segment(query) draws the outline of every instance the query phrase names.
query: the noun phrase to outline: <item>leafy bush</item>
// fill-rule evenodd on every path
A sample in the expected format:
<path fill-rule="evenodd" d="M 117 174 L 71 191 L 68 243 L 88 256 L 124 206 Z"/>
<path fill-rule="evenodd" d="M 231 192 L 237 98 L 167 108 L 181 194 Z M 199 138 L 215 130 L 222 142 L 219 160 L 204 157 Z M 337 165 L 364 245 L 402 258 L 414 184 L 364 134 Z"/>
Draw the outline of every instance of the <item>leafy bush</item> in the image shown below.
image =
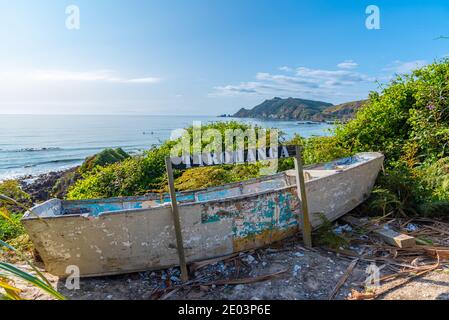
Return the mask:
<path fill-rule="evenodd" d="M 10 221 L 4 217 L 0 217 L 0 240 L 7 241 L 16 238 L 21 235 L 25 232 L 20 222 L 20 220 L 22 216 L 22 214 L 10 214 L 9 217 L 12 221 Z M 3 209 L 1 208 L 0 208 L 1 211 Z"/>
<path fill-rule="evenodd" d="M 108 148 L 93 156 L 87 158 L 79 168 L 75 168 L 67 171 L 59 178 L 50 191 L 51 191 L 51 196 L 57 198 L 62 199 L 66 198 L 70 188 L 75 185 L 77 181 L 83 178 L 83 176 L 93 172 L 97 167 L 104 167 L 130 158 L 130 155 L 120 148 L 114 149 Z"/>
<path fill-rule="evenodd" d="M 380 176 L 370 206 L 372 210 L 385 213 L 390 212 L 404 214 L 433 214 L 438 208 L 442 208 L 444 201 L 449 200 L 449 123 L 449 59 L 444 59 L 405 75 L 399 76 L 395 79 L 379 93 L 371 93 L 368 103 L 359 111 L 354 120 L 337 127 L 335 137 L 337 145 L 342 146 L 352 153 L 363 151 L 380 151 L 386 155 L 386 174 Z M 439 206 L 431 204 L 437 201 Z"/>
<path fill-rule="evenodd" d="M 57 198 L 62 199 L 66 198 L 68 191 L 76 182 L 77 181 L 82 178 L 82 174 L 80 172 L 79 168 L 73 168 L 72 170 L 68 170 L 58 179 L 54 185 L 51 190 L 51 196 Z"/>
<path fill-rule="evenodd" d="M 435 162 L 423 167 L 422 172 L 422 178 L 421 178 L 428 189 L 431 190 L 431 197 L 437 201 L 449 201 L 449 156 L 438 160 Z"/>
<path fill-rule="evenodd" d="M 25 192 L 21 188 L 19 182 L 15 180 L 7 180 L 0 183 L 0 193 L 10 198 L 14 199 L 22 206 L 26 207 L 31 205 L 32 203 L 30 196 Z M 20 213 L 24 210 L 21 207 L 12 203 L 0 202 L 0 206 L 4 206 L 12 213 Z"/>
<path fill-rule="evenodd" d="M 413 151 L 412 158 L 418 161 L 414 164 L 420 164 L 428 160 L 433 161 L 449 155 L 449 110 L 448 106 L 449 90 L 449 60 L 445 59 L 417 70 L 408 75 L 399 76 L 379 93 L 372 93 L 368 102 L 357 114 L 355 119 L 344 125 L 340 125 L 336 131 L 336 138 L 341 145 L 346 146 L 353 152 L 366 151 L 380 151 L 385 153 L 387 160 L 387 164 L 406 159 L 411 156 L 408 152 Z"/>
<path fill-rule="evenodd" d="M 338 142 L 335 136 L 313 137 L 306 139 L 296 134 L 295 134 L 293 138 L 284 143 L 288 145 L 297 145 L 303 147 L 302 155 L 305 166 L 306 165 L 326 162 L 346 157 L 351 155 L 350 151 Z M 294 168 L 294 164 L 293 159 L 284 159 L 280 161 L 279 167 L 279 171 L 289 170 Z"/>
<path fill-rule="evenodd" d="M 382 152 L 386 157 L 385 174 L 381 174 L 367 209 L 376 214 L 430 214 L 444 207 L 449 197 L 449 59 L 444 59 L 405 75 L 398 76 L 379 92 L 372 92 L 368 100 L 358 112 L 354 120 L 338 125 L 332 137 L 314 137 L 307 139 L 297 136 L 286 142 L 283 136 L 278 137 L 280 142 L 302 146 L 305 164 L 324 162 L 361 152 L 376 151 Z M 70 190 L 69 198 L 74 199 L 142 194 L 152 189 L 165 189 L 165 179 L 164 157 L 168 154 L 173 142 L 166 142 L 161 146 L 148 151 L 144 156 L 127 159 L 109 166 L 99 167 L 87 175 Z M 183 172 L 175 172 L 178 189 L 192 189 L 205 187 L 257 176 L 258 166 L 220 166 L 222 167 L 196 169 Z M 218 129 L 223 137 L 225 129 L 239 129 L 246 130 L 250 126 L 234 121 L 213 123 L 202 127 L 203 131 L 209 128 Z M 293 160 L 287 159 L 279 162 L 279 170 L 293 169 Z M 190 127 L 186 130 L 191 134 L 194 128 Z M 203 141 L 203 148 L 209 141 Z"/>
<path fill-rule="evenodd" d="M 3 256 L 5 253 L 11 254 L 17 259 L 28 264 L 37 276 L 24 271 L 12 264 L 5 261 L 0 261 L 0 300 L 22 300 L 21 294 L 21 290 L 15 287 L 14 284 L 16 279 L 20 279 L 45 292 L 55 299 L 61 300 L 65 300 L 65 297 L 56 291 L 48 280 L 20 250 L 8 243 L 0 239 L 0 252 Z M 17 223 L 9 218 L 7 220 L 14 224 Z M 2 200 L 5 199 L 3 194 L 2 196 Z"/>
<path fill-rule="evenodd" d="M 122 161 L 130 157 L 124 150 L 120 148 L 114 149 L 109 149 L 104 150 L 97 154 L 87 159 L 86 160 L 79 169 L 80 173 L 84 173 L 92 171 L 95 167 L 99 166 L 103 167 L 114 163 Z"/>
<path fill-rule="evenodd" d="M 434 201 L 430 202 L 425 202 L 421 204 L 420 205 L 418 209 L 420 213 L 421 214 L 426 217 L 443 218 L 447 218 L 449 215 L 449 201 Z"/>
<path fill-rule="evenodd" d="M 83 179 L 77 181 L 70 189 L 67 196 L 68 199 L 86 199 L 116 197 L 122 196 L 139 195 L 144 194 L 153 189 L 160 189 L 161 184 L 164 180 L 165 166 L 165 156 L 169 155 L 169 149 L 167 145 L 159 148 L 154 148 L 148 151 L 142 156 L 133 157 L 104 167 L 98 166 L 92 172 L 85 175 Z"/>
<path fill-rule="evenodd" d="M 23 234 L 24 230 L 20 222 L 21 216 L 23 215 L 24 207 L 29 207 L 32 203 L 29 195 L 22 190 L 19 184 L 16 180 L 8 180 L 0 183 L 0 194 L 16 200 L 17 204 L 13 202 L 5 201 L 0 200 L 0 240 L 6 241 L 17 237 Z"/>
<path fill-rule="evenodd" d="M 322 220 L 320 227 L 315 231 L 315 235 L 314 240 L 317 245 L 334 249 L 338 249 L 342 247 L 346 247 L 349 243 L 348 239 L 342 234 L 337 234 L 334 229 L 334 224 L 326 218 L 325 214 L 320 215 L 321 222 Z"/>
<path fill-rule="evenodd" d="M 160 146 L 154 147 L 143 155 L 129 158 L 107 166 L 98 166 L 84 175 L 83 179 L 79 180 L 69 190 L 67 198 L 72 200 L 79 199 L 106 198 L 111 197 L 140 195 L 154 191 L 158 192 L 166 189 L 165 157 L 170 155 L 170 150 L 178 141 L 167 141 Z M 250 170 L 251 166 L 222 166 L 211 169 L 194 169 L 183 172 L 174 171 L 177 179 L 177 185 L 180 189 L 201 188 L 238 180 L 239 175 L 246 177 L 252 177 L 257 176 L 254 168 Z M 246 130 L 252 128 L 252 126 L 234 121 L 210 123 L 201 127 L 203 133 L 208 129 L 217 129 L 221 136 L 224 145 L 225 130 Z M 214 141 L 212 136 L 211 139 L 202 139 L 202 148 Z M 185 130 L 193 137 L 193 126 Z M 191 154 L 193 152 L 193 143 L 190 139 Z M 267 131 L 267 141 L 270 136 L 270 131 Z M 245 144 L 249 143 L 246 138 Z"/>
<path fill-rule="evenodd" d="M 181 176 L 175 180 L 175 185 L 178 190 L 192 190 L 217 186 L 228 183 L 231 183 L 258 177 L 260 174 L 260 165 L 238 165 L 234 166 L 229 166 L 207 167 L 191 169 L 183 172 Z"/>

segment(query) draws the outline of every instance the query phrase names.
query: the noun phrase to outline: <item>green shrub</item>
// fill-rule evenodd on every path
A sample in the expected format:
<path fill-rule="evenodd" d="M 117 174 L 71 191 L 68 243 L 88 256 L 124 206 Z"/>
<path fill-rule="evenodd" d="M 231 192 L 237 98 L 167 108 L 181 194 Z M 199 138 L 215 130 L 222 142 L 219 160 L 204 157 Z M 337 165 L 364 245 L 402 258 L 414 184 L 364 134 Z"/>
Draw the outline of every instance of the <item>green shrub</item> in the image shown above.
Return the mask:
<path fill-rule="evenodd" d="M 306 139 L 297 136 L 286 142 L 282 134 L 279 138 L 279 142 L 299 145 L 304 148 L 303 155 L 305 164 L 324 162 L 352 155 L 358 152 L 379 151 L 386 156 L 385 173 L 380 175 L 374 193 L 365 209 L 377 214 L 407 215 L 412 214 L 433 214 L 437 211 L 445 212 L 449 189 L 449 59 L 443 59 L 406 75 L 398 76 L 379 92 L 371 92 L 369 99 L 357 113 L 355 119 L 345 124 L 338 125 L 332 137 L 314 137 Z M 71 189 L 68 198 L 77 199 L 99 197 L 124 196 L 141 194 L 153 189 L 164 189 L 166 184 L 164 158 L 168 154 L 173 142 L 166 142 L 161 146 L 148 151 L 144 156 L 126 159 L 111 165 L 98 167 L 88 174 Z M 261 167 L 250 165 L 248 166 L 225 166 L 181 172 L 175 172 L 177 186 L 181 189 L 200 188 L 257 176 Z M 210 128 L 218 129 L 223 136 L 226 129 L 249 129 L 249 125 L 231 121 L 214 123 L 203 126 L 203 130 Z M 288 159 L 279 161 L 279 170 L 293 169 L 293 161 Z M 194 128 L 190 127 L 186 130 L 191 134 Z M 203 141 L 203 147 L 211 141 Z"/>
<path fill-rule="evenodd" d="M 380 151 L 386 155 L 386 174 L 379 177 L 378 186 L 371 199 L 370 208 L 378 213 L 422 214 L 425 207 L 427 214 L 434 212 L 432 202 L 449 200 L 449 175 L 448 171 L 449 137 L 449 59 L 444 59 L 417 70 L 408 75 L 399 76 L 395 79 L 379 93 L 372 93 L 369 100 L 357 114 L 355 119 L 346 124 L 337 127 L 335 137 L 337 145 L 341 145 L 352 152 L 369 151 Z M 437 207 L 441 207 L 441 201 Z"/>
<path fill-rule="evenodd" d="M 19 182 L 15 180 L 7 180 L 0 183 L 0 193 L 15 200 L 21 205 L 27 207 L 31 205 L 32 203 L 30 196 L 25 192 L 21 188 Z M 10 213 L 20 213 L 24 210 L 21 207 L 10 203 L 2 202 L 0 199 L 0 207 L 6 207 Z"/>
<path fill-rule="evenodd" d="M 32 205 L 32 202 L 29 195 L 22 190 L 17 180 L 8 180 L 0 183 L 0 194 L 16 200 L 19 205 L 6 201 L 0 199 L 0 240 L 7 241 L 15 238 L 23 234 L 24 230 L 20 222 L 22 216 L 24 211 L 23 207 L 28 207 Z"/>
<path fill-rule="evenodd" d="M 449 110 L 448 106 L 449 92 L 449 60 L 445 59 L 415 71 L 409 75 L 399 76 L 383 89 L 382 93 L 372 93 L 368 102 L 357 114 L 355 119 L 344 125 L 340 125 L 336 131 L 336 137 L 341 144 L 346 146 L 354 152 L 365 151 L 382 151 L 386 156 L 388 165 L 407 157 L 406 153 L 412 143 L 416 148 L 414 156 L 419 164 L 429 160 L 433 161 L 443 157 L 449 155 Z"/>
<path fill-rule="evenodd" d="M 12 239 L 16 238 L 21 235 L 25 232 L 20 222 L 20 220 L 23 214 L 19 214 L 15 213 L 17 214 L 10 214 L 9 218 L 13 221 L 9 221 L 3 217 L 0 217 L 0 240 L 4 241 L 8 241 Z"/>
<path fill-rule="evenodd" d="M 419 212 L 422 216 L 434 218 L 447 218 L 449 215 L 449 201 L 428 201 L 430 202 L 425 202 L 421 204 L 418 208 Z"/>
<path fill-rule="evenodd" d="M 96 166 L 102 166 L 102 167 L 122 161 L 130 157 L 127 153 L 120 148 L 114 149 L 106 149 L 95 155 L 86 159 L 86 160 L 79 169 L 80 173 L 84 173 L 92 171 Z"/>
<path fill-rule="evenodd" d="M 437 201 L 449 201 L 449 156 L 438 160 L 431 164 L 423 167 L 422 172 L 422 179 L 424 183 L 428 190 L 430 190 L 432 198 Z"/>
<path fill-rule="evenodd" d="M 188 170 L 182 173 L 182 175 L 176 179 L 175 183 L 177 190 L 183 191 L 184 190 L 192 190 L 218 186 L 223 184 L 236 182 L 258 177 L 260 176 L 260 165 L 251 165 L 220 166 L 197 168 Z"/>
<path fill-rule="evenodd" d="M 62 199 L 66 198 L 68 191 L 78 180 L 82 178 L 82 174 L 80 172 L 77 168 L 74 168 L 74 169 L 67 171 L 57 180 L 55 184 L 52 188 L 51 193 L 52 197 Z"/>
<path fill-rule="evenodd" d="M 159 148 L 154 148 L 144 154 L 146 155 L 129 158 L 123 161 L 104 167 L 99 166 L 94 169 L 92 173 L 86 174 L 83 179 L 77 181 L 69 190 L 67 198 L 72 200 L 81 199 L 106 198 L 113 197 L 137 195 L 142 195 L 153 189 L 160 189 L 161 184 L 164 180 L 165 164 L 165 158 L 169 153 L 168 147 L 161 147 Z"/>
<path fill-rule="evenodd" d="M 306 139 L 296 134 L 295 134 L 293 138 L 284 143 L 288 145 L 297 145 L 303 147 L 302 156 L 305 165 L 327 162 L 337 159 L 346 157 L 351 155 L 350 151 L 338 142 L 335 136 L 313 137 Z M 295 168 L 293 159 L 284 159 L 280 161 L 279 168 L 279 172 Z"/>
<path fill-rule="evenodd" d="M 154 147 L 140 156 L 131 157 L 111 165 L 95 167 L 92 171 L 87 173 L 70 188 L 67 198 L 72 200 L 79 199 L 105 198 L 112 197 L 140 195 L 154 191 L 166 190 L 166 178 L 165 157 L 170 155 L 170 150 L 178 141 L 167 141 L 158 147 Z M 221 166 L 213 169 L 181 172 L 175 170 L 175 177 L 181 179 L 176 183 L 181 189 L 194 187 L 201 188 L 236 180 L 243 171 L 242 167 L 251 168 L 251 166 L 238 166 L 234 169 L 229 166 Z M 233 121 L 227 122 L 216 122 L 201 126 L 202 132 L 208 129 L 216 129 L 221 133 L 223 144 L 225 131 L 229 129 L 244 131 L 253 127 L 249 125 Z M 203 139 L 202 144 L 203 148 L 212 142 L 214 138 L 209 139 Z M 255 169 L 242 175 L 246 177 L 255 177 Z M 186 129 L 192 138 L 193 127 Z M 193 144 L 191 139 L 190 144 L 191 152 L 193 152 Z M 268 141 L 270 132 L 266 134 Z"/>
<path fill-rule="evenodd" d="M 320 214 L 320 218 L 322 222 L 319 228 L 314 232 L 315 234 L 314 241 L 316 245 L 327 247 L 333 249 L 338 249 L 342 247 L 348 247 L 349 241 L 343 234 L 339 235 L 334 230 L 334 226 L 332 222 L 328 220 L 324 214 Z"/>

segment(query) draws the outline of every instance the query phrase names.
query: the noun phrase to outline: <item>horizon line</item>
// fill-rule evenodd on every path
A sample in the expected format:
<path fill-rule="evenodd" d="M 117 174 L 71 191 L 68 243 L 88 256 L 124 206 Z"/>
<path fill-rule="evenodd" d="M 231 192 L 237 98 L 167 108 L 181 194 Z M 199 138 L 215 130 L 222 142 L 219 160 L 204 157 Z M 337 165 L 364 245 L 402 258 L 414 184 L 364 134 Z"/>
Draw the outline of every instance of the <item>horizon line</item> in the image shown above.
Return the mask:
<path fill-rule="evenodd" d="M 0 116 L 159 116 L 182 117 L 192 117 L 196 116 L 205 117 L 220 117 L 220 115 L 216 115 L 194 114 L 176 115 L 170 114 L 115 114 L 99 114 L 101 113 L 90 114 L 84 113 L 86 114 L 79 113 L 81 114 L 63 113 L 21 113 L 17 114 L 9 113 L 0 113 Z"/>

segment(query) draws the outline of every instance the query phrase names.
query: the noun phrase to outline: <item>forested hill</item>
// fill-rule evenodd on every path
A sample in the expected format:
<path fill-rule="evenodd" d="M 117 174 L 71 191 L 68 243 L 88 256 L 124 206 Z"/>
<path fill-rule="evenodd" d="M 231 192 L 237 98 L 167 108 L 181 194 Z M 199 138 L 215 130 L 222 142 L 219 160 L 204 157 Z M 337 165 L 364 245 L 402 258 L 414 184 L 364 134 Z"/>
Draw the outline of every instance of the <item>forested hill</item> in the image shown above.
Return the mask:
<path fill-rule="evenodd" d="M 232 117 L 245 118 L 276 119 L 277 120 L 310 120 L 314 121 L 335 120 L 347 119 L 352 118 L 358 108 L 362 105 L 363 101 L 359 101 L 351 102 L 335 106 L 332 103 L 294 98 L 283 99 L 277 97 L 265 101 L 259 105 L 251 109 L 247 109 L 243 108 L 235 114 Z"/>

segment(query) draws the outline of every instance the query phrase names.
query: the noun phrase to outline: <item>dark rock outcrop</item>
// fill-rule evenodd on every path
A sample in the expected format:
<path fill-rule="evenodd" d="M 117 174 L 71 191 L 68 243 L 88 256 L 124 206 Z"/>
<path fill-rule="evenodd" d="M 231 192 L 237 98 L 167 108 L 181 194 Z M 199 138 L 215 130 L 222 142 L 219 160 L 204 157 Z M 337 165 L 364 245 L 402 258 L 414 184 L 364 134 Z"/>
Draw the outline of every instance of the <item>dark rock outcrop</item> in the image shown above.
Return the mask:
<path fill-rule="evenodd" d="M 26 177 L 20 180 L 21 186 L 23 191 L 29 194 L 34 204 L 37 203 L 43 202 L 55 197 L 58 198 L 63 199 L 67 192 L 69 187 L 75 182 L 77 178 L 81 178 L 78 172 L 78 166 L 65 171 L 51 172 L 34 177 Z"/>

